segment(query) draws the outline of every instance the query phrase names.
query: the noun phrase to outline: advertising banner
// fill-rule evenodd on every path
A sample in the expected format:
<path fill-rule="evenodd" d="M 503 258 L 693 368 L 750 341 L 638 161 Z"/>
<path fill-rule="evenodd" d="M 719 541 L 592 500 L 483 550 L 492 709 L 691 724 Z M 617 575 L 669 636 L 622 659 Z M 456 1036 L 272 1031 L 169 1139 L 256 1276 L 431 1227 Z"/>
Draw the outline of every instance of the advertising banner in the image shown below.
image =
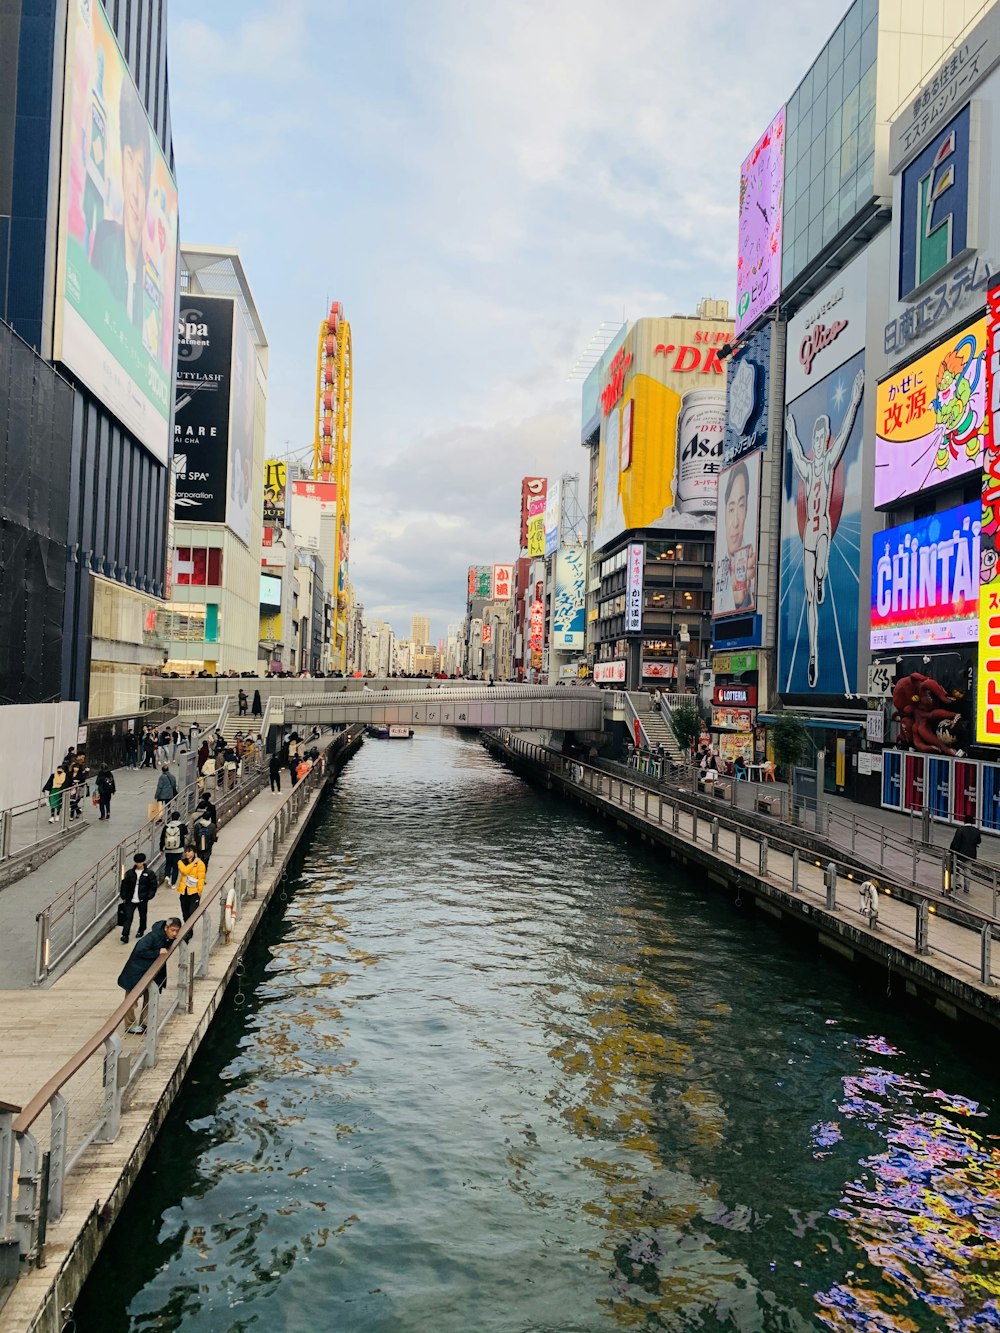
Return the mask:
<path fill-rule="evenodd" d="M 497 564 L 492 567 L 492 585 L 491 600 L 496 601 L 509 601 L 512 595 L 513 571 L 513 566 L 508 564 L 502 565 Z"/>
<path fill-rule="evenodd" d="M 722 472 L 719 479 L 719 500 L 716 525 L 713 618 L 755 611 L 757 599 L 757 563 L 761 470 L 761 450 L 747 454 Z"/>
<path fill-rule="evenodd" d="M 281 603 L 281 578 L 265 574 L 260 574 L 260 589 L 259 598 L 261 606 L 270 606 L 279 607 Z"/>
<path fill-rule="evenodd" d="M 179 321 L 174 432 L 175 521 L 226 522 L 229 454 L 231 379 L 235 305 L 231 298 L 198 296 L 182 304 Z"/>
<path fill-rule="evenodd" d="M 787 331 L 785 401 L 791 403 L 865 346 L 865 339 L 869 262 L 868 254 L 863 252 L 813 297 L 789 323 Z"/>
<path fill-rule="evenodd" d="M 468 575 L 468 592 L 469 600 L 489 600 L 492 594 L 493 584 L 493 566 L 474 566 L 469 568 Z"/>
<path fill-rule="evenodd" d="M 731 674 L 736 675 L 758 669 L 758 656 L 756 652 L 749 652 L 743 653 L 735 652 L 733 653 L 717 653 L 713 655 L 712 662 L 713 670 L 718 674 Z"/>
<path fill-rule="evenodd" d="M 252 495 L 254 436 L 257 384 L 257 358 L 255 344 L 241 311 L 237 308 L 235 318 L 228 478 L 229 482 L 226 515 L 227 527 L 249 547 L 252 524 Z"/>
<path fill-rule="evenodd" d="M 297 480 L 292 482 L 292 495 L 301 499 L 306 499 L 318 502 L 320 513 L 335 513 L 336 507 L 336 482 L 327 481 Z"/>
<path fill-rule="evenodd" d="M 643 659 L 642 664 L 642 674 L 644 678 L 649 678 L 665 680 L 676 680 L 676 663 L 666 662 L 657 660 Z"/>
<path fill-rule="evenodd" d="M 843 695 L 857 693 L 858 618 L 863 442 L 864 353 L 862 349 L 786 407 L 782 509 L 778 630 L 779 690 L 787 694 Z"/>
<path fill-rule="evenodd" d="M 595 664 L 593 670 L 593 680 L 599 684 L 612 683 L 624 683 L 626 676 L 626 663 L 622 661 L 614 661 L 612 662 L 600 662 Z"/>
<path fill-rule="evenodd" d="M 543 517 L 544 547 L 544 554 L 546 558 L 554 555 L 558 546 L 561 517 L 561 482 L 557 481 L 550 485 L 547 492 L 545 509 Z"/>
<path fill-rule="evenodd" d="M 727 364 L 727 404 L 722 465 L 728 467 L 747 453 L 766 447 L 768 431 L 768 397 L 772 336 L 772 325 L 768 323 L 755 333 L 744 346 Z"/>
<path fill-rule="evenodd" d="M 750 734 L 753 729 L 753 710 L 748 708 L 713 706 L 711 726 L 714 730 L 720 728 L 743 734 Z"/>
<path fill-rule="evenodd" d="M 757 705 L 757 693 L 756 686 L 737 683 L 736 684 L 716 685 L 713 694 L 713 704 L 722 707 L 753 708 Z"/>
<path fill-rule="evenodd" d="M 986 320 L 983 316 L 883 381 L 877 389 L 874 507 L 886 507 L 907 496 L 949 482 L 982 467 L 982 454 L 989 428 L 985 367 Z"/>
<path fill-rule="evenodd" d="M 532 501 L 541 498 L 544 507 L 544 503 L 547 479 L 543 477 L 526 477 L 522 479 L 521 497 L 519 549 L 527 548 L 528 540 L 528 531 L 529 509 Z"/>
<path fill-rule="evenodd" d="M 984 446 L 981 517 L 981 581 L 979 611 L 979 652 L 977 678 L 977 706 L 976 713 L 977 741 L 982 744 L 1000 744 L 1000 550 L 997 539 L 1000 522 L 1000 417 L 1000 285 L 988 293 L 986 344 L 987 400 L 990 406 L 992 428 Z"/>
<path fill-rule="evenodd" d="M 870 646 L 874 649 L 933 646 L 975 641 L 979 634 L 980 548 L 981 502 L 977 501 L 873 535 Z"/>
<path fill-rule="evenodd" d="M 579 650 L 584 647 L 586 587 L 586 553 L 583 545 L 569 545 L 559 548 L 556 556 L 555 571 L 555 586 L 552 607 L 552 647 L 557 650 Z"/>
<path fill-rule="evenodd" d="M 527 554 L 529 558 L 543 558 L 545 553 L 544 522 L 544 516 L 547 494 L 547 483 L 545 478 L 539 479 L 542 484 L 540 493 L 531 496 L 528 501 L 527 534 Z"/>
<path fill-rule="evenodd" d="M 785 111 L 784 105 L 743 163 L 740 175 L 736 322 L 735 332 L 737 336 L 772 305 L 780 294 L 781 270 Z"/>
<path fill-rule="evenodd" d="M 285 526 L 286 486 L 287 474 L 285 461 L 272 459 L 265 461 L 263 516 L 264 523 L 269 527 L 281 528 Z"/>
<path fill-rule="evenodd" d="M 625 633 L 640 632 L 642 627 L 642 593 L 643 587 L 645 546 L 641 543 L 628 546 L 625 621 Z"/>
<path fill-rule="evenodd" d="M 540 665 L 540 660 L 536 662 L 536 655 L 540 656 L 544 643 L 544 629 L 545 625 L 544 604 L 539 598 L 531 603 L 529 621 L 529 646 L 532 652 L 532 665 Z"/>
<path fill-rule="evenodd" d="M 54 357 L 82 379 L 162 465 L 168 459 L 171 380 L 174 344 L 178 218 L 177 189 L 101 3 L 90 0 L 68 0 L 62 166 L 58 228 Z"/>

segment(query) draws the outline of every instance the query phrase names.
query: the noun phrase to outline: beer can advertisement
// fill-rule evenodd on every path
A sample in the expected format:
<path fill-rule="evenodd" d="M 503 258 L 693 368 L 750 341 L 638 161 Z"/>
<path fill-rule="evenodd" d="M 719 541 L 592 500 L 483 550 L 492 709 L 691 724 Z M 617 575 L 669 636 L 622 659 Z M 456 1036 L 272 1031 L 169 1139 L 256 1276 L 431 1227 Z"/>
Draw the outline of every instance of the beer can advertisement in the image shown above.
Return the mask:
<path fill-rule="evenodd" d="M 57 255 L 54 357 L 72 370 L 98 396 L 162 465 L 168 458 L 175 328 L 178 209 L 178 191 L 118 45 L 103 5 L 92 0 L 69 0 Z"/>
<path fill-rule="evenodd" d="M 757 562 L 761 466 L 761 454 L 759 450 L 741 458 L 720 474 L 716 529 L 713 617 L 718 618 L 755 611 L 757 601 Z"/>
<path fill-rule="evenodd" d="M 990 419 L 986 389 L 986 317 L 962 329 L 882 382 L 877 389 L 874 507 L 886 507 L 907 496 L 948 483 L 981 468 Z"/>
<path fill-rule="evenodd" d="M 870 646 L 874 649 L 933 646 L 975 641 L 978 637 L 981 502 L 975 502 L 883 531 L 873 536 Z"/>
<path fill-rule="evenodd" d="M 778 680 L 781 693 L 808 696 L 840 696 L 858 693 L 859 598 L 858 594 L 861 532 L 863 406 L 865 383 L 864 354 L 862 350 L 832 371 L 786 407 L 785 420 L 778 630 Z"/>

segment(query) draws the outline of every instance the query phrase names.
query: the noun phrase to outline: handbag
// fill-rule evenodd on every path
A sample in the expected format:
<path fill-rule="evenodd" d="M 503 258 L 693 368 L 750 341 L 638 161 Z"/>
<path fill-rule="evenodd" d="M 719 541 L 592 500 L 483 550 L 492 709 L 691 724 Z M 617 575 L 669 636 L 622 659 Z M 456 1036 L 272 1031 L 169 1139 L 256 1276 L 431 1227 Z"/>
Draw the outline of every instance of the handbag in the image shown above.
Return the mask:
<path fill-rule="evenodd" d="M 119 903 L 117 913 L 117 926 L 124 928 L 127 916 L 127 907 L 125 901 L 121 900 Z"/>
<path fill-rule="evenodd" d="M 95 807 L 99 806 L 100 800 L 99 795 L 97 791 L 94 791 L 92 798 L 92 802 Z"/>

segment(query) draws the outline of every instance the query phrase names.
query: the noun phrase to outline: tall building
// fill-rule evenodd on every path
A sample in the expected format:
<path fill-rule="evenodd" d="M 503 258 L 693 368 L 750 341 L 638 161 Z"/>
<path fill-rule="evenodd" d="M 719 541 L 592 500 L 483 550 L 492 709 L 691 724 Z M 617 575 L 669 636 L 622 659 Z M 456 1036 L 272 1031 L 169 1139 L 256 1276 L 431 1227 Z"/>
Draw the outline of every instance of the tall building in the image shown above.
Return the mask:
<path fill-rule="evenodd" d="M 7 485 L 0 553 L 5 573 L 0 595 L 0 692 L 5 702 L 31 703 L 54 698 L 78 700 L 85 716 L 110 718 L 140 713 L 148 679 L 160 671 L 164 654 L 156 617 L 165 589 L 177 281 L 177 194 L 170 123 L 165 0 L 106 5 L 87 0 L 8 0 L 0 17 L 0 317 L 8 327 L 0 335 L 0 439 Z M 147 189 L 133 189 L 139 171 Z"/>
<path fill-rule="evenodd" d="M 172 530 L 173 575 L 169 606 L 159 615 L 169 656 L 166 668 L 186 676 L 202 670 L 257 671 L 260 629 L 267 360 L 267 342 L 239 252 L 226 247 L 182 248 L 173 468 L 174 496 Z"/>
<path fill-rule="evenodd" d="M 421 646 L 430 645 L 430 617 L 423 615 L 414 615 L 411 620 L 411 631 L 410 638 L 413 643 Z"/>

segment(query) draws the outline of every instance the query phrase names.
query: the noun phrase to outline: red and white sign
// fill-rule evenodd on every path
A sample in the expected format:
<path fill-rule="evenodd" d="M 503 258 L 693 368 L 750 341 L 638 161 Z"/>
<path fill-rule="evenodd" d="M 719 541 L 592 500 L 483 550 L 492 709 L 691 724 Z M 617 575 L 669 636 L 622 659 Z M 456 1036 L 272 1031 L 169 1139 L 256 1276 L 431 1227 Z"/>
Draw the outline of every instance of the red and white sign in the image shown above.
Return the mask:
<path fill-rule="evenodd" d="M 481 641 L 484 645 L 492 642 L 492 623 L 484 623 L 482 627 Z"/>
<path fill-rule="evenodd" d="M 292 495 L 319 500 L 321 512 L 334 512 L 336 508 L 336 483 L 329 481 L 292 481 Z"/>
<path fill-rule="evenodd" d="M 724 728 L 742 733 L 748 733 L 752 731 L 753 723 L 753 713 L 751 709 L 738 708 L 714 707 L 712 711 L 712 728 Z"/>
<path fill-rule="evenodd" d="M 694 336 L 694 345 L 657 344 L 654 349 L 654 356 L 660 355 L 673 361 L 668 368 L 671 373 L 680 374 L 697 372 L 703 375 L 711 373 L 722 375 L 725 367 L 718 357 L 719 346 L 725 343 L 730 335 L 722 331 L 697 331 Z M 715 343 L 715 346 L 704 346 L 709 343 Z"/>
<path fill-rule="evenodd" d="M 542 651 L 544 636 L 544 603 L 540 600 L 536 600 L 531 604 L 530 615 L 530 627 L 529 647 L 534 651 Z"/>
<path fill-rule="evenodd" d="M 626 663 L 622 661 L 596 663 L 593 669 L 593 680 L 599 684 L 608 683 L 624 683 L 626 676 Z"/>
<path fill-rule="evenodd" d="M 725 685 L 716 684 L 713 694 L 713 704 L 722 707 L 737 707 L 752 708 L 756 706 L 757 698 L 757 686 L 736 683 Z"/>
<path fill-rule="evenodd" d="M 493 566 L 493 580 L 492 601 L 508 601 L 512 596 L 513 572 L 513 566 L 509 564 Z"/>
<path fill-rule="evenodd" d="M 623 394 L 626 374 L 630 368 L 633 360 L 633 354 L 622 347 L 614 356 L 608 369 L 608 379 L 600 394 L 601 403 L 604 416 L 608 416 Z"/>
<path fill-rule="evenodd" d="M 676 664 L 670 662 L 654 661 L 644 661 L 642 665 L 642 673 L 644 678 L 666 679 L 676 679 Z"/>

